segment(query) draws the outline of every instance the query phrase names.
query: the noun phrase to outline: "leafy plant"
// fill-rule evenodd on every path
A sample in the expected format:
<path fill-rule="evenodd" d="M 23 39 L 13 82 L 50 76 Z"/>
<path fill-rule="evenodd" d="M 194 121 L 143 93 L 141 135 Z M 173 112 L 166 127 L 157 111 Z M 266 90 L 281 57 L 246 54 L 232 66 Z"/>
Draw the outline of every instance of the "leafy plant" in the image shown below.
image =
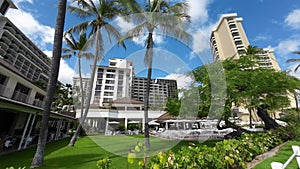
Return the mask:
<path fill-rule="evenodd" d="M 96 165 L 98 169 L 109 169 L 109 168 L 111 164 L 111 159 L 110 159 L 107 157 L 104 158 L 99 160 Z"/>

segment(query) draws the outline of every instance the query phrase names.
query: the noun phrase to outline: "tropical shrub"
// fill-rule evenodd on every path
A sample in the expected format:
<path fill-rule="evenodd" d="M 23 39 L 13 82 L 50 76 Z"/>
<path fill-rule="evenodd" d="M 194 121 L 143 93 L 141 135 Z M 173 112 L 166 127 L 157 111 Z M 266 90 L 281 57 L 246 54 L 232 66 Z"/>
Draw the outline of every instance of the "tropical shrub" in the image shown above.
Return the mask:
<path fill-rule="evenodd" d="M 224 169 L 245 168 L 247 167 L 247 163 L 253 160 L 255 156 L 259 155 L 282 143 L 283 142 L 278 133 L 277 135 L 277 131 L 268 131 L 264 133 L 247 133 L 243 134 L 241 138 L 237 139 L 230 139 L 221 141 L 217 143 L 214 147 L 202 146 L 196 146 L 192 144 L 187 147 L 182 147 L 176 154 L 170 151 L 166 152 L 160 152 L 156 155 L 150 159 L 150 160 L 147 164 L 146 168 L 156 169 L 161 168 L 172 168 L 176 169 L 183 168 L 207 168 Z"/>
<path fill-rule="evenodd" d="M 109 169 L 109 168 L 111 164 L 111 159 L 107 158 L 109 157 L 104 157 L 106 158 L 100 159 L 99 162 L 98 160 L 96 165 L 98 169 Z"/>

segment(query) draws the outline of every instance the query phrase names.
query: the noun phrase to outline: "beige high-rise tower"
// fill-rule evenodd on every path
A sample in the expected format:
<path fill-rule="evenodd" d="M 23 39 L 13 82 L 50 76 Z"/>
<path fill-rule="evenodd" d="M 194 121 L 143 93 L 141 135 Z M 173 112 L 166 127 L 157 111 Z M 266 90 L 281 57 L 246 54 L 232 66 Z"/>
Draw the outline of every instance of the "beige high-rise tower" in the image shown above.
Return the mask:
<path fill-rule="evenodd" d="M 231 57 L 239 58 L 241 52 L 245 51 L 250 44 L 247 37 L 242 24 L 243 19 L 241 17 L 237 17 L 237 13 L 232 13 L 228 14 L 224 14 L 222 15 L 216 28 L 212 30 L 210 41 L 210 45 L 214 60 L 224 60 Z M 260 67 L 268 68 L 272 68 L 276 70 L 281 70 L 276 60 L 272 50 L 264 49 L 264 51 L 258 55 L 260 56 L 259 63 Z"/>

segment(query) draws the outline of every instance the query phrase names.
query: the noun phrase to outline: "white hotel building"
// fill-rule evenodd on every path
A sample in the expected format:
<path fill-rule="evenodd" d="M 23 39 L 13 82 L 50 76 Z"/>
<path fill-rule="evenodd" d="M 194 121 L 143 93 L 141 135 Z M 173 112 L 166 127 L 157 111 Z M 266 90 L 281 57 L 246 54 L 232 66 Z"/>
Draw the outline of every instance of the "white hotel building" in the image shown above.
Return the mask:
<path fill-rule="evenodd" d="M 243 18 L 237 16 L 237 13 L 230 13 L 221 15 L 220 19 L 216 27 L 212 30 L 210 38 L 210 45 L 212 54 L 215 61 L 221 60 L 225 60 L 229 58 L 233 57 L 237 59 L 243 56 L 242 52 L 243 53 L 250 44 L 243 26 L 242 24 Z M 273 69 L 277 71 L 281 70 L 276 59 L 272 50 L 268 49 L 263 49 L 263 51 L 258 54 L 259 58 L 258 63 L 261 68 Z M 249 121 L 249 114 L 248 110 L 243 107 L 236 107 L 235 110 L 238 111 L 238 116 L 244 121 Z M 288 95 L 291 102 L 289 107 L 295 107 L 296 103 L 292 95 Z M 254 120 L 259 120 L 258 116 L 253 112 L 252 114 Z M 279 115 L 276 116 L 278 119 Z"/>
<path fill-rule="evenodd" d="M 16 148 L 19 150 L 25 148 L 29 144 L 35 144 L 37 140 L 43 111 L 43 107 L 46 96 L 46 89 L 49 78 L 51 61 L 48 57 L 5 16 L 5 14 L 9 8 L 14 8 L 16 11 L 16 6 L 9 0 L 0 0 L 0 152 L 5 148 Z M 49 133 L 52 137 L 48 140 L 60 138 L 63 130 L 66 135 L 66 130 L 75 119 L 67 115 L 51 112 Z"/>
<path fill-rule="evenodd" d="M 108 66 L 98 66 L 97 68 L 96 77 L 93 83 L 93 91 L 91 101 L 91 106 L 87 117 L 86 130 L 90 130 L 94 131 L 103 132 L 107 130 L 109 125 L 108 125 L 110 121 L 116 121 L 126 126 L 133 121 L 143 124 L 144 114 L 144 105 L 143 101 L 146 88 L 146 78 L 135 77 L 134 73 L 134 69 L 131 61 L 123 59 L 111 58 Z M 163 105 L 167 102 L 167 98 L 175 95 L 177 88 L 176 80 L 164 79 L 152 79 L 150 86 L 150 102 L 149 119 L 155 119 L 165 113 L 164 106 L 161 106 L 159 110 L 157 107 L 154 111 L 150 109 L 158 105 Z M 73 80 L 73 87 L 77 90 L 73 93 L 80 97 L 79 87 L 80 85 L 79 78 L 75 77 Z M 89 78 L 84 78 L 84 91 L 88 91 Z M 76 117 L 80 117 L 80 112 L 78 109 Z"/>

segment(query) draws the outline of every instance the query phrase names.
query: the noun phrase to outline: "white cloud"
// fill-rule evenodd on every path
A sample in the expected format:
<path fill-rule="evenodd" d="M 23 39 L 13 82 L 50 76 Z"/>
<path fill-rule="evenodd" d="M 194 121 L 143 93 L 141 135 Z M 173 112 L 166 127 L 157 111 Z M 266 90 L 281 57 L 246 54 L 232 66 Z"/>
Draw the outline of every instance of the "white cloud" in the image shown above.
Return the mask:
<path fill-rule="evenodd" d="M 190 8 L 189 15 L 190 15 L 193 22 L 196 22 L 202 24 L 206 22 L 207 22 L 208 18 L 208 14 L 207 7 L 211 2 L 212 4 L 212 0 L 187 0 L 187 1 L 189 4 Z"/>
<path fill-rule="evenodd" d="M 207 49 L 209 49 L 209 39 L 208 34 L 207 34 L 203 31 L 205 30 L 200 29 L 196 30 L 192 35 L 193 35 L 193 52 L 198 53 L 196 52 L 201 52 Z"/>
<path fill-rule="evenodd" d="M 295 51 L 298 51 L 300 48 L 300 40 L 297 38 L 292 38 L 284 40 L 280 42 L 279 42 L 278 46 L 274 48 L 280 55 L 286 55 L 291 53 Z"/>
<path fill-rule="evenodd" d="M 175 79 L 177 82 L 177 88 L 180 89 L 184 89 L 188 88 L 191 84 L 193 80 L 192 79 L 191 77 L 184 74 L 170 74 L 165 77 L 163 78 L 170 79 Z"/>
<path fill-rule="evenodd" d="M 53 44 L 54 34 L 54 28 L 51 27 L 46 25 L 41 24 L 35 17 L 34 19 L 34 14 L 27 12 L 22 9 L 22 7 L 18 6 L 19 10 L 9 10 L 7 14 L 6 15 L 18 28 L 36 44 L 41 48 L 44 49 L 46 48 L 46 44 Z M 17 6 L 20 3 L 25 1 L 25 0 L 20 0 L 16 2 Z M 25 2 L 33 3 L 33 1 L 31 0 L 26 0 L 27 1 Z"/>
<path fill-rule="evenodd" d="M 66 83 L 71 84 L 73 83 L 72 80 L 73 77 L 78 77 L 77 73 L 75 72 L 73 68 L 70 67 L 64 59 L 61 59 L 60 65 L 60 69 L 59 73 L 58 80 L 63 83 L 66 84 Z"/>
<path fill-rule="evenodd" d="M 285 22 L 287 25 L 288 26 L 294 29 L 300 29 L 300 9 L 296 9 L 294 10 L 288 14 L 289 15 L 285 18 Z"/>
<path fill-rule="evenodd" d="M 53 53 L 51 52 L 53 51 L 44 50 L 43 52 L 50 58 L 52 58 Z"/>
<path fill-rule="evenodd" d="M 135 27 L 135 25 L 133 23 L 125 21 L 122 17 L 117 17 L 115 20 L 117 25 L 119 26 L 121 32 L 124 33 L 128 32 L 129 30 Z"/>
<path fill-rule="evenodd" d="M 23 2 L 27 2 L 33 4 L 33 0 L 13 0 L 14 4 L 18 5 Z"/>
<path fill-rule="evenodd" d="M 253 42 L 262 41 L 270 40 L 272 38 L 269 36 L 261 35 L 257 35 L 253 40 Z"/>

